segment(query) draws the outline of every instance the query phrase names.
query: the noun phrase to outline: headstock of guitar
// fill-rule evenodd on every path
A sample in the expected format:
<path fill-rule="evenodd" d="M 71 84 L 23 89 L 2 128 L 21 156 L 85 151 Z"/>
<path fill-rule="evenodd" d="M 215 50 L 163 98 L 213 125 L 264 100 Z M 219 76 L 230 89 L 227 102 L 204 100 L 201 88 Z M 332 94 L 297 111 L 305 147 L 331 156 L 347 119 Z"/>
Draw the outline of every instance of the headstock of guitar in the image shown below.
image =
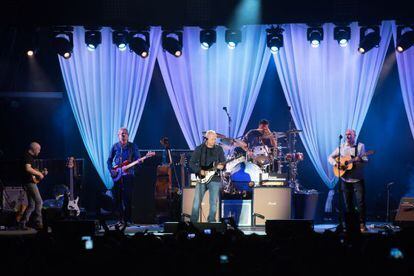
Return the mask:
<path fill-rule="evenodd" d="M 185 153 L 181 153 L 180 155 L 180 159 L 179 164 L 182 166 L 186 166 L 187 162 L 187 159 Z"/>
<path fill-rule="evenodd" d="M 70 169 L 75 168 L 76 166 L 75 158 L 72 156 L 67 158 L 66 167 Z"/>

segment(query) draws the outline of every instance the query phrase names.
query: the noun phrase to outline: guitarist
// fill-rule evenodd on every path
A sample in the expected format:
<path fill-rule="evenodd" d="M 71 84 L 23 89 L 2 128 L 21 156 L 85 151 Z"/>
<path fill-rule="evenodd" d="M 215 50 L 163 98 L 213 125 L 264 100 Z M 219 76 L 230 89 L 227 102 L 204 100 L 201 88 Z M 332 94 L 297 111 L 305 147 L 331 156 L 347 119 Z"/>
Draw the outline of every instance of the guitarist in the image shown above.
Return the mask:
<path fill-rule="evenodd" d="M 126 227 L 128 223 L 132 223 L 131 216 L 131 204 L 134 186 L 135 174 L 134 168 L 130 168 L 118 181 L 115 181 L 112 191 L 116 209 L 119 214 L 119 220 L 116 226 L 119 227 Z M 127 128 L 123 127 L 118 130 L 119 142 L 115 143 L 110 150 L 110 154 L 107 160 L 107 166 L 111 175 L 115 172 L 111 169 L 115 166 L 121 164 L 126 160 L 131 162 L 140 158 L 139 150 L 137 145 L 128 141 L 129 135 Z"/>
<path fill-rule="evenodd" d="M 354 208 L 353 199 L 355 193 L 359 214 L 360 228 L 361 232 L 367 232 L 365 215 L 366 213 L 365 195 L 364 172 L 363 173 L 364 163 L 368 162 L 368 158 L 365 154 L 365 144 L 355 141 L 356 134 L 354 129 L 347 129 L 345 133 L 346 138 L 346 142 L 340 146 L 341 158 L 344 157 L 351 156 L 354 160 L 353 169 L 345 172 L 345 174 L 341 177 L 342 181 L 342 189 L 346 210 L 347 213 L 353 212 Z M 328 156 L 328 162 L 333 166 L 338 166 L 336 159 L 339 155 L 339 149 L 337 148 Z"/>
<path fill-rule="evenodd" d="M 37 184 L 35 184 L 35 176 L 39 181 L 44 178 L 46 174 L 44 174 L 38 170 L 35 165 L 35 158 L 40 154 L 41 148 L 40 144 L 36 142 L 32 142 L 29 146 L 28 150 L 25 152 L 23 162 L 24 160 L 23 187 L 26 192 L 28 200 L 28 206 L 24 212 L 22 217 L 19 223 L 19 228 L 22 230 L 26 230 L 28 229 L 26 225 L 28 222 L 34 210 L 34 220 L 35 224 L 34 227 L 37 231 L 43 229 L 42 214 L 42 209 L 43 203 Z"/>
<path fill-rule="evenodd" d="M 224 165 L 219 163 L 225 162 L 225 158 L 223 148 L 216 144 L 217 135 L 215 131 L 210 130 L 205 133 L 205 142 L 198 146 L 196 148 L 192 154 L 189 164 L 190 168 L 201 178 L 205 176 L 208 169 L 210 169 L 215 165 L 218 170 L 224 169 Z M 195 192 L 191 217 L 191 222 L 197 222 L 199 217 L 201 203 L 205 193 L 208 189 L 210 194 L 209 199 L 209 203 L 210 207 L 208 219 L 209 222 L 215 222 L 221 184 L 220 176 L 216 175 L 212 177 L 210 182 L 202 184 L 203 183 L 196 183 Z"/>

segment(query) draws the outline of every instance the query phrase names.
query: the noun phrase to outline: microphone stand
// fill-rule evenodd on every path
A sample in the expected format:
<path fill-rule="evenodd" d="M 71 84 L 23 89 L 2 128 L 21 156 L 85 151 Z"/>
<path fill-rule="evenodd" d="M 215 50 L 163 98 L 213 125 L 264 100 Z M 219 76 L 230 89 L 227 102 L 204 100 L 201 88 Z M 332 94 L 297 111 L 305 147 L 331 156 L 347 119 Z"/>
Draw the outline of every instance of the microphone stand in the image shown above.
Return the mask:
<path fill-rule="evenodd" d="M 386 223 L 389 223 L 389 217 L 390 201 L 390 188 L 392 184 L 393 186 L 394 182 L 391 182 L 386 184 L 387 199 L 386 212 Z"/>
<path fill-rule="evenodd" d="M 223 107 L 224 112 L 225 111 L 228 118 L 228 135 L 230 138 L 231 130 L 231 120 L 232 120 L 230 115 L 227 109 L 227 107 Z"/>
<path fill-rule="evenodd" d="M 339 176 L 338 187 L 338 225 L 336 228 L 335 232 L 338 233 L 342 233 L 344 229 L 343 228 L 343 208 L 342 195 L 343 197 L 342 188 L 342 182 L 343 184 L 342 178 L 343 177 Z M 343 137 L 342 135 L 339 135 L 338 146 L 338 160 L 336 164 L 337 164 L 339 171 L 339 175 L 341 172 L 340 166 L 341 164 L 341 141 Z"/>

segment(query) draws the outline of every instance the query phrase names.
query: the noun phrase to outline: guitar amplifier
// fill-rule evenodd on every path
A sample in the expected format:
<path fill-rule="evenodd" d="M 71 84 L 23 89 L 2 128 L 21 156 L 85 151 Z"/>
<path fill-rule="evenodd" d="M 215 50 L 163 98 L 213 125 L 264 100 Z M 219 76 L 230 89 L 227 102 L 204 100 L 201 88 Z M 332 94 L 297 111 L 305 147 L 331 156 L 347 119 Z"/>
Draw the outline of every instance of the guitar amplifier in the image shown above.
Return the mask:
<path fill-rule="evenodd" d="M 253 226 L 261 225 L 265 225 L 266 220 L 287 220 L 291 219 L 292 192 L 291 188 L 283 187 L 255 187 L 253 190 Z"/>
<path fill-rule="evenodd" d="M 21 208 L 25 208 L 28 206 L 28 202 L 25 190 L 21 187 L 10 187 L 6 186 L 3 190 L 2 201 L 3 199 L 3 207 L 2 205 L 3 210 L 8 211 L 18 211 L 23 209 Z"/>
<path fill-rule="evenodd" d="M 260 185 L 263 186 L 287 186 L 287 176 L 286 174 L 268 173 L 263 173 L 259 176 L 261 177 L 260 181 Z"/>
<path fill-rule="evenodd" d="M 414 197 L 402 197 L 400 203 L 395 219 L 395 223 L 396 225 L 405 226 L 414 227 Z"/>

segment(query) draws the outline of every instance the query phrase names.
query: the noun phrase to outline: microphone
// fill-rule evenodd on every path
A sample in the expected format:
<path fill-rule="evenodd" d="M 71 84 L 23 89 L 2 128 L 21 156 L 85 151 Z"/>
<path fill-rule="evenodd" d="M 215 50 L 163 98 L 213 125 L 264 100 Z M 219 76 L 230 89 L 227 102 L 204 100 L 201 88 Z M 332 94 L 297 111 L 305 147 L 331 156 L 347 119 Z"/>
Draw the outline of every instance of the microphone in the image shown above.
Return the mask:
<path fill-rule="evenodd" d="M 223 107 L 223 111 L 224 109 L 227 113 L 227 107 Z"/>
<path fill-rule="evenodd" d="M 342 139 L 343 137 L 341 133 L 339 136 L 339 139 Z"/>

